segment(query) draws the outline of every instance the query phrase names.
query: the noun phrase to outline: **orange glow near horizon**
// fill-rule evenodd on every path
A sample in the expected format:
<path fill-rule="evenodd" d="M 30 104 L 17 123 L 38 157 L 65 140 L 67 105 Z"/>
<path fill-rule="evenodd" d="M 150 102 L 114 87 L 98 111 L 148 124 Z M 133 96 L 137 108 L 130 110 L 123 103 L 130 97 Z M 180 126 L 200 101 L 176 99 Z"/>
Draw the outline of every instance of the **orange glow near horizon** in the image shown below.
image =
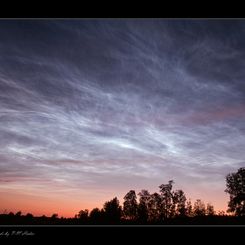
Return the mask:
<path fill-rule="evenodd" d="M 82 209 L 88 209 L 90 210 L 94 207 L 88 203 L 84 202 L 84 203 L 77 201 L 65 199 L 61 200 L 62 199 L 48 198 L 34 197 L 27 195 L 12 194 L 0 193 L 3 197 L 1 201 L 1 205 L 0 208 L 1 212 L 8 212 L 6 213 L 12 212 L 16 213 L 16 212 L 20 211 L 24 214 L 31 213 L 35 216 L 41 216 L 43 215 L 50 216 L 56 212 L 60 217 L 73 217 Z"/>
<path fill-rule="evenodd" d="M 137 195 L 141 190 L 147 190 L 152 194 L 159 191 L 159 186 L 173 180 L 173 190 L 182 190 L 193 205 L 198 198 L 206 204 L 211 203 L 217 212 L 227 210 L 229 195 L 225 192 L 227 176 L 245 166 L 245 74 L 243 69 L 245 49 L 243 34 L 245 39 L 245 20 L 147 19 L 143 20 L 123 19 L 29 20 L 14 20 L 6 19 L 0 22 L 0 203 L 0 213 L 13 212 L 31 213 L 36 216 L 58 214 L 59 217 L 73 217 L 83 209 L 103 208 L 104 203 L 118 197 L 121 207 L 127 192 L 134 189 Z"/>
<path fill-rule="evenodd" d="M 46 216 L 50 216 L 55 213 L 57 213 L 59 217 L 73 217 L 81 210 L 87 209 L 90 211 L 95 207 L 102 208 L 105 201 L 110 200 L 117 195 L 114 195 L 103 198 L 101 201 L 97 200 L 87 202 L 83 200 L 76 200 L 63 197 L 64 198 L 50 197 L 42 197 L 16 193 L 12 193 L 0 192 L 1 197 L 0 212 L 1 213 L 17 212 L 20 211 L 24 214 L 31 213 L 35 216 L 40 216 L 44 215 Z M 210 203 L 214 206 L 216 212 L 221 211 L 226 211 L 228 198 L 228 196 L 215 194 L 214 196 L 209 196 L 203 195 L 204 198 L 201 198 L 201 194 L 199 197 L 195 195 L 191 198 L 192 206 L 196 199 L 204 200 L 205 204 Z M 121 206 L 123 203 L 123 195 L 118 195 L 119 200 Z M 187 194 L 187 200 L 189 197 Z"/>

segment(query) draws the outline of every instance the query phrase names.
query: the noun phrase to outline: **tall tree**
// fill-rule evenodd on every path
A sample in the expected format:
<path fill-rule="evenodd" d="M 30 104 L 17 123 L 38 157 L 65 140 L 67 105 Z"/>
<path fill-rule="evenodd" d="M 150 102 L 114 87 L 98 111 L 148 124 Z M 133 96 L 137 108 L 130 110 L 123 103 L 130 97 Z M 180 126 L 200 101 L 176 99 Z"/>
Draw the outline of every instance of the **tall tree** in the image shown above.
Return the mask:
<path fill-rule="evenodd" d="M 148 215 L 149 215 L 148 219 L 153 222 L 156 222 L 160 220 L 161 218 L 161 214 L 162 200 L 161 195 L 155 192 L 150 197 L 150 199 L 148 209 Z"/>
<path fill-rule="evenodd" d="M 115 198 L 112 199 L 112 200 L 105 202 L 104 207 L 104 214 L 107 222 L 110 223 L 115 224 L 119 223 L 121 218 L 122 212 L 122 208 L 119 203 L 119 201 L 116 196 Z"/>
<path fill-rule="evenodd" d="M 123 209 L 123 213 L 125 217 L 125 218 L 133 220 L 135 220 L 137 216 L 137 210 L 138 206 L 137 202 L 137 198 L 136 194 L 134 190 L 130 190 L 124 197 Z"/>
<path fill-rule="evenodd" d="M 228 205 L 228 210 L 226 211 L 235 213 L 235 215 L 240 216 L 244 216 L 245 214 L 245 168 L 240 168 L 236 173 L 232 173 L 227 175 L 226 178 L 226 188 L 225 192 L 229 194 L 230 195 L 230 199 Z"/>
<path fill-rule="evenodd" d="M 173 180 L 171 180 L 167 183 L 169 184 L 163 184 L 159 186 L 162 199 L 162 205 L 161 210 L 163 219 L 170 218 L 172 215 L 173 205 L 173 194 L 172 192 L 173 182 L 174 184 Z"/>
<path fill-rule="evenodd" d="M 186 213 L 188 217 L 192 217 L 193 216 L 193 212 L 192 207 L 191 199 L 189 199 L 186 204 Z"/>
<path fill-rule="evenodd" d="M 194 204 L 194 208 L 193 212 L 195 216 L 205 216 L 206 212 L 206 210 L 205 205 L 203 201 L 199 199 L 198 198 Z"/>
<path fill-rule="evenodd" d="M 186 205 L 186 197 L 183 191 L 184 190 L 176 190 L 178 191 L 174 191 L 173 197 L 173 201 L 175 205 L 175 215 L 178 216 L 186 216 L 187 212 Z"/>
<path fill-rule="evenodd" d="M 151 195 L 148 190 L 141 190 L 138 194 L 140 198 L 139 197 L 138 212 L 138 221 L 141 223 L 146 223 L 148 221 L 149 217 L 149 209 L 151 197 Z"/>

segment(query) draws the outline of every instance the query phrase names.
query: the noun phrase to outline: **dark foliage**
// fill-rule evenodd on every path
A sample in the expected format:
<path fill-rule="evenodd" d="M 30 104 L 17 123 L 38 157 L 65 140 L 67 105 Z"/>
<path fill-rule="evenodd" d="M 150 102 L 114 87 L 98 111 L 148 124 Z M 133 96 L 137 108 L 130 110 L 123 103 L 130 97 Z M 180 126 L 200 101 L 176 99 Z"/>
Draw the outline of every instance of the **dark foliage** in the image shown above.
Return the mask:
<path fill-rule="evenodd" d="M 227 175 L 226 179 L 226 183 L 227 189 L 224 191 L 231 195 L 230 196 L 230 200 L 228 204 L 228 212 L 231 212 L 238 216 L 244 216 L 245 214 L 245 168 L 240 168 L 236 173 L 232 173 Z"/>
<path fill-rule="evenodd" d="M 137 202 L 137 196 L 135 190 L 130 190 L 124 197 L 123 208 L 116 197 L 109 201 L 105 202 L 102 209 L 95 208 L 90 211 L 86 209 L 81 211 L 72 218 L 59 218 L 58 214 L 54 214 L 50 217 L 43 216 L 39 217 L 35 217 L 29 213 L 22 215 L 21 210 L 15 214 L 13 212 L 0 214 L 0 224 L 5 225 L 14 224 L 18 225 L 27 224 L 36 225 L 40 224 L 44 225 L 51 224 L 69 225 L 67 224 L 80 225 L 115 225 L 120 224 L 124 225 L 157 224 L 173 225 L 180 224 L 191 225 L 200 224 L 204 225 L 209 224 L 221 225 L 226 224 L 245 224 L 245 168 L 241 168 L 235 173 L 230 174 L 226 176 L 227 186 L 226 192 L 230 194 L 229 212 L 233 212 L 234 215 L 227 216 L 224 211 L 215 212 L 213 205 L 209 203 L 206 205 L 202 200 L 197 199 L 192 206 L 190 198 L 188 201 L 183 190 L 173 190 L 173 186 L 174 182 L 171 180 L 166 184 L 159 185 L 160 191 L 152 194 L 146 190 L 141 190 L 138 194 L 139 198 Z"/>

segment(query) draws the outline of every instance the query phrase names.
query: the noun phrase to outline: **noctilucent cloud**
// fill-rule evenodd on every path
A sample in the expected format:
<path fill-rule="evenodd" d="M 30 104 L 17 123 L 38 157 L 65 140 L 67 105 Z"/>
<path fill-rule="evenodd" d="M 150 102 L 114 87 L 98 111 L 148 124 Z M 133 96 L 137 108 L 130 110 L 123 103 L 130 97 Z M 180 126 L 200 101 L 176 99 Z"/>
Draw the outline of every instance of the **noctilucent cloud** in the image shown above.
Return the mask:
<path fill-rule="evenodd" d="M 81 19 L 79 20 L 0 20 L 0 182 L 1 210 L 31 212 L 35 214 L 49 214 L 57 211 L 60 215 L 72 216 L 80 210 L 85 208 L 102 207 L 104 202 L 116 196 L 122 201 L 123 196 L 131 189 L 140 190 L 158 191 L 158 186 L 172 179 L 175 181 L 174 189 L 181 188 L 192 201 L 198 198 L 213 204 L 216 210 L 226 210 L 228 197 L 224 192 L 226 175 L 245 165 L 245 20 L 228 20 L 106 19 Z"/>

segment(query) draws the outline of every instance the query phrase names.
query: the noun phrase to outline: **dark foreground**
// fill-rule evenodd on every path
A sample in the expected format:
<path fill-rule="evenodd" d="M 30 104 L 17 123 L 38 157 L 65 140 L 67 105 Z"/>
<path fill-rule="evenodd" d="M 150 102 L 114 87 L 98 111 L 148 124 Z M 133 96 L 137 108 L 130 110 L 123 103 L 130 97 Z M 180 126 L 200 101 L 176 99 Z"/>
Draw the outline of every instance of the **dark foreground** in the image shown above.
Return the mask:
<path fill-rule="evenodd" d="M 0 225 L 84 225 L 89 226 L 102 225 L 121 225 L 126 226 L 137 225 L 141 226 L 148 225 L 152 226 L 159 225 L 190 225 L 188 226 L 197 225 L 245 225 L 245 216 L 238 217 L 236 216 L 220 216 L 218 215 L 210 216 L 180 217 L 168 219 L 164 221 L 154 222 L 147 222 L 128 220 L 122 219 L 117 221 L 113 221 L 104 219 L 96 220 L 84 220 L 77 218 L 67 218 L 49 217 L 43 216 L 39 217 L 35 217 L 26 215 L 19 216 L 13 215 L 13 216 L 6 214 L 0 214 Z"/>

